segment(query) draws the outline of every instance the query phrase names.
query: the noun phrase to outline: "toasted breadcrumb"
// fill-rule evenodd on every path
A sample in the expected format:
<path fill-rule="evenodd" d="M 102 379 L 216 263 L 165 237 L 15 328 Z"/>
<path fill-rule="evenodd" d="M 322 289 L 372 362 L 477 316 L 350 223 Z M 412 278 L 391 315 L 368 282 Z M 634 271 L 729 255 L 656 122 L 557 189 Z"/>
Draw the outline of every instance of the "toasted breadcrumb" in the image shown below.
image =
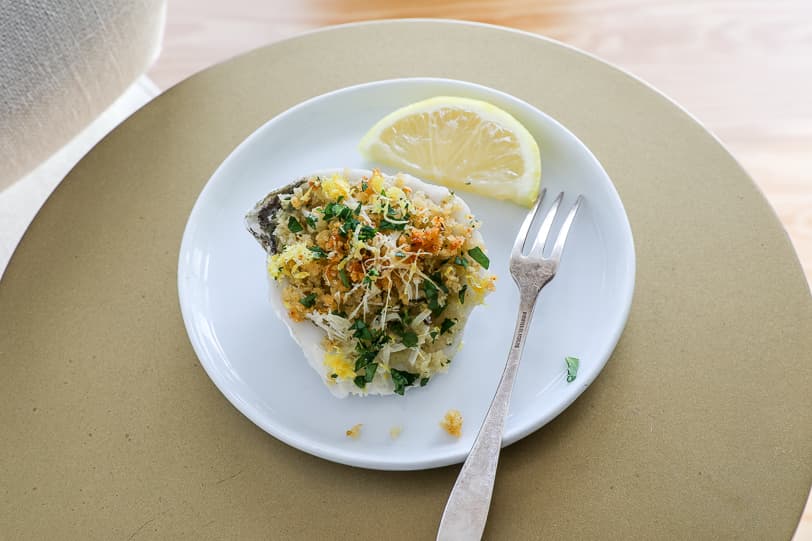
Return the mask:
<path fill-rule="evenodd" d="M 439 425 L 449 434 L 459 438 L 461 435 L 463 420 L 461 413 L 457 409 L 452 409 L 447 411 Z"/>
<path fill-rule="evenodd" d="M 398 438 L 402 431 L 402 428 L 399 426 L 394 426 L 389 430 L 390 438 L 394 440 Z"/>
<path fill-rule="evenodd" d="M 362 424 L 356 424 L 348 430 L 346 432 L 346 436 L 355 439 L 357 439 L 360 435 Z"/>

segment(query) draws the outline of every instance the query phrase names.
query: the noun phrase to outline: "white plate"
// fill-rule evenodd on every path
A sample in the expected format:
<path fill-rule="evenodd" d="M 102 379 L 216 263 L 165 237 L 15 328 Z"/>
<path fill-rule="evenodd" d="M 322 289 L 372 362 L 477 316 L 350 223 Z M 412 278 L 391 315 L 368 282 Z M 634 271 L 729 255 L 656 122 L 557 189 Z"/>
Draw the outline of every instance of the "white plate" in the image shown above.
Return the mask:
<path fill-rule="evenodd" d="M 268 433 L 298 449 L 336 462 L 374 469 L 409 470 L 443 466 L 464 460 L 497 385 L 513 332 L 519 296 L 507 269 L 509 251 L 526 209 L 507 203 L 460 193 L 480 220 L 498 289 L 472 314 L 465 331 L 463 348 L 455 357 L 448 373 L 434 378 L 426 387 L 409 390 L 405 396 L 334 398 L 316 376 L 267 301 L 264 252 L 243 226 L 243 214 L 269 191 L 313 171 L 340 167 L 371 168 L 357 152 L 357 143 L 368 128 L 395 108 L 436 95 L 453 95 L 484 99 L 514 114 L 539 141 L 543 167 L 542 185 L 552 192 L 566 191 L 565 207 L 581 192 L 586 199 L 572 230 L 557 277 L 541 292 L 506 422 L 504 443 L 510 444 L 538 429 L 571 404 L 599 374 L 616 344 L 628 316 L 634 285 L 634 248 L 629 224 L 616 190 L 595 157 L 573 134 L 547 115 L 510 95 L 471 83 L 441 79 L 397 79 L 349 87 L 308 100 L 275 117 L 249 136 L 219 167 L 200 194 L 189 219 L 180 250 L 178 278 L 180 306 L 191 342 L 208 375 L 235 407 Z M 438 425 L 445 412 L 453 407 L 464 415 L 463 435 L 459 440 L 448 435 Z M 565 355 L 581 358 L 576 381 L 566 383 Z M 361 437 L 349 439 L 344 432 L 361 422 Z M 401 435 L 392 440 L 389 429 L 400 426 Z"/>

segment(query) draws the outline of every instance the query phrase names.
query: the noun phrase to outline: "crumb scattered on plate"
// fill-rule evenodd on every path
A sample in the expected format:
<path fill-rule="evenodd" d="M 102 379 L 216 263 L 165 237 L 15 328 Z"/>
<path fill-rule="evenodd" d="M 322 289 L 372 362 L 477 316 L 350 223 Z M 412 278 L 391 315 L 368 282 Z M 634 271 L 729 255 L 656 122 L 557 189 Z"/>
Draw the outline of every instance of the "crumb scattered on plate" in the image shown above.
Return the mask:
<path fill-rule="evenodd" d="M 346 436 L 355 439 L 357 439 L 360 435 L 362 424 L 357 424 L 353 426 L 353 427 L 346 431 Z"/>
<path fill-rule="evenodd" d="M 463 420 L 461 413 L 457 409 L 452 409 L 447 411 L 439 425 L 449 434 L 456 437 L 460 437 L 461 435 Z"/>
<path fill-rule="evenodd" d="M 394 426 L 390 429 L 389 433 L 392 440 L 397 439 L 400 435 L 403 429 L 399 426 Z"/>

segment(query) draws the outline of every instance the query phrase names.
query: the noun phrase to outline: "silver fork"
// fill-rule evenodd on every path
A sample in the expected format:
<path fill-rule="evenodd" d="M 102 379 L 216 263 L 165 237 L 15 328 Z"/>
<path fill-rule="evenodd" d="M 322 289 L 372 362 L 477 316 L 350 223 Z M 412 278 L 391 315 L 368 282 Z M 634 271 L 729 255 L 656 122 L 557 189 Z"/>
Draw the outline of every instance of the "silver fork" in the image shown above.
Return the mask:
<path fill-rule="evenodd" d="M 525 254 L 528 234 L 532 224 L 541 207 L 546 190 L 544 190 L 522 224 L 513 246 L 510 258 L 510 272 L 520 291 L 520 301 L 516 327 L 504 371 L 494 397 L 470 452 L 462 467 L 448 500 L 440 523 L 437 537 L 437 541 L 466 540 L 480 540 L 483 533 L 490 505 L 502 439 L 504 423 L 508 410 L 511 393 L 523 350 L 527 333 L 539 292 L 555 276 L 567 236 L 576 214 L 583 200 L 583 196 L 579 195 L 563 222 L 549 256 L 544 258 L 543 252 L 555 218 L 564 196 L 563 192 L 558 195 L 544 219 L 529 253 Z"/>

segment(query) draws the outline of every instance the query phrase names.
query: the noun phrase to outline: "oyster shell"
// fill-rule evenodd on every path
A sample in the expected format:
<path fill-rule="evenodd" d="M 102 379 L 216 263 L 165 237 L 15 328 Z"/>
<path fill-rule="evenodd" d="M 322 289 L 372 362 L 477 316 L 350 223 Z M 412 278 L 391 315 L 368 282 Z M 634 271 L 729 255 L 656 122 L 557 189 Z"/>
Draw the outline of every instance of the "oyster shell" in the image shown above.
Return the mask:
<path fill-rule="evenodd" d="M 374 376 L 361 387 L 355 380 L 363 376 L 337 377 L 335 366 L 327 362 L 330 351 L 329 339 L 337 340 L 331 329 L 310 314 L 304 321 L 296 321 L 291 316 L 291 301 L 285 302 L 283 292 L 290 282 L 286 277 L 271 277 L 270 267 L 272 259 L 283 251 L 276 229 L 282 227 L 281 233 L 287 227 L 278 220 L 284 212 L 282 201 L 315 177 L 324 179 L 339 175 L 355 186 L 372 177 L 373 171 L 354 169 L 337 169 L 320 171 L 301 178 L 268 194 L 246 214 L 245 221 L 248 230 L 267 253 L 269 268 L 269 300 L 276 314 L 289 330 L 291 336 L 301 348 L 308 363 L 336 397 L 345 397 L 349 394 L 404 394 L 404 387 L 401 373 L 409 374 L 406 388 L 418 386 L 437 372 L 445 371 L 448 362 L 460 348 L 464 327 L 473 308 L 493 286 L 493 279 L 483 267 L 471 261 L 473 279 L 484 287 L 477 302 L 472 294 L 468 303 L 462 301 L 465 291 L 460 295 L 460 302 L 454 305 L 453 332 L 447 332 L 444 325 L 442 347 L 435 347 L 435 355 L 439 351 L 447 360 L 442 367 L 426 376 L 415 368 L 422 351 L 420 347 L 405 347 L 400 344 L 384 345 L 375 360 L 381 369 L 373 372 Z M 436 204 L 453 197 L 454 209 L 453 218 L 460 223 L 473 224 L 473 218 L 466 203 L 446 188 L 429 184 L 407 174 L 399 174 L 394 177 L 382 176 L 390 184 L 397 180 L 400 186 L 410 189 L 411 193 L 422 192 Z M 480 233 L 471 226 L 467 246 L 485 247 Z M 385 315 L 376 320 L 385 333 L 389 316 Z M 359 370 L 356 363 L 353 371 L 364 373 L 363 369 Z M 348 330 L 344 337 L 351 341 Z M 419 372 L 421 377 L 413 378 Z"/>

